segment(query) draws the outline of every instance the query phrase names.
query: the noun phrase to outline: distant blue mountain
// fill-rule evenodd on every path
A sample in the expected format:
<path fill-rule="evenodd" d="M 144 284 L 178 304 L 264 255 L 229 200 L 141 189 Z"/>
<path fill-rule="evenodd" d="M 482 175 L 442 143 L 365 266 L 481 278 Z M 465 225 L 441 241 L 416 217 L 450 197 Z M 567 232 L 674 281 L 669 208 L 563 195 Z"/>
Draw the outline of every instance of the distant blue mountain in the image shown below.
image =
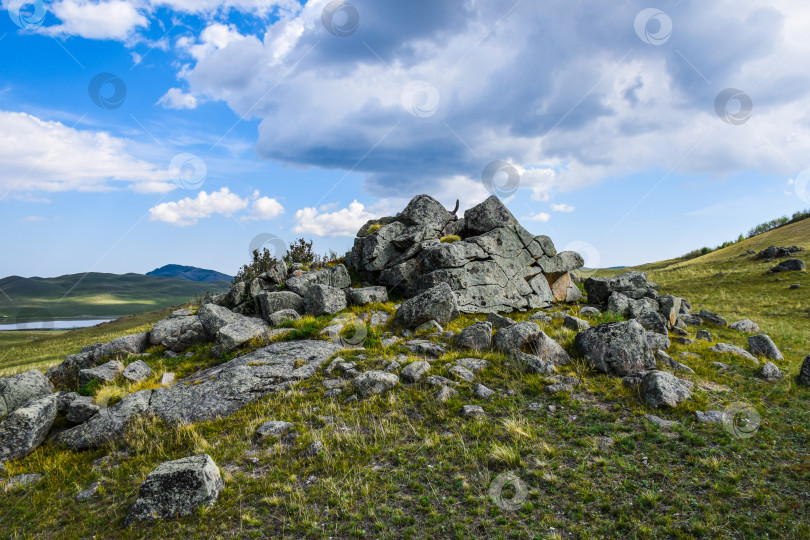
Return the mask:
<path fill-rule="evenodd" d="M 147 276 L 160 277 L 174 277 L 181 278 L 196 282 L 201 282 L 205 283 L 223 281 L 232 281 L 233 277 L 216 271 L 187 266 L 170 264 L 146 273 Z"/>

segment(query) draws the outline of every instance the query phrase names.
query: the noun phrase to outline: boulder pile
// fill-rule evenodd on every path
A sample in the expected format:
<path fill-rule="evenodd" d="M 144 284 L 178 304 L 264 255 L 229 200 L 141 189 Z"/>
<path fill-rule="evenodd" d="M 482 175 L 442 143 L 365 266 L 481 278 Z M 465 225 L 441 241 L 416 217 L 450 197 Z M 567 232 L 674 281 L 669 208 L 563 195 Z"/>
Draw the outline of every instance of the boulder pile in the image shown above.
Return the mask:
<path fill-rule="evenodd" d="M 347 263 L 367 282 L 399 290 L 410 296 L 445 283 L 456 293 L 459 310 L 464 313 L 484 313 L 543 308 L 554 302 L 574 302 L 582 296 L 569 273 L 585 264 L 577 252 L 557 252 L 550 237 L 533 235 L 523 228 L 498 198 L 493 196 L 466 211 L 463 218 L 459 219 L 436 200 L 427 195 L 419 195 L 410 201 L 404 210 L 395 216 L 369 221 L 359 231 L 352 250 L 346 257 Z"/>

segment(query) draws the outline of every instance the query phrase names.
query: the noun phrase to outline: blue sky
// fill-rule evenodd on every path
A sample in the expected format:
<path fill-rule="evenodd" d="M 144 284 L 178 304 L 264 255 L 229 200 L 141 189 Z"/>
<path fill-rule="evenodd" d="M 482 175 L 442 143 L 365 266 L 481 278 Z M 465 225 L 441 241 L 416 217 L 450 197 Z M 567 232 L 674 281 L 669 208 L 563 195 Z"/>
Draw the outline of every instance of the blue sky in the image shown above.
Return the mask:
<path fill-rule="evenodd" d="M 291 0 L 66 0 L 31 2 L 1 0 L 0 47 L 0 275 L 51 276 L 89 271 L 142 273 L 171 262 L 235 273 L 257 237 L 312 238 L 318 251 L 346 252 L 357 229 L 369 218 L 395 214 L 417 193 L 429 193 L 451 208 L 458 197 L 463 211 L 495 192 L 533 233 L 550 235 L 559 249 L 580 250 L 590 266 L 628 265 L 667 258 L 733 238 L 759 222 L 810 207 L 810 71 L 810 7 L 797 0 L 601 2 L 579 0 L 501 1 Z"/>

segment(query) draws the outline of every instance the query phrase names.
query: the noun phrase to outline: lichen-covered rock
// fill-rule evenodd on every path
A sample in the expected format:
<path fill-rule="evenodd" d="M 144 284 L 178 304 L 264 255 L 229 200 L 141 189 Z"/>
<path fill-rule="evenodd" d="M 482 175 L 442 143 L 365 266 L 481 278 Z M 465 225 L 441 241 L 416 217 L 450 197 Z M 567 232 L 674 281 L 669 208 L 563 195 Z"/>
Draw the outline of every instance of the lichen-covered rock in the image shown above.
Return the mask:
<path fill-rule="evenodd" d="M 642 389 L 642 395 L 646 402 L 653 407 L 675 407 L 682 402 L 691 397 L 691 393 L 692 383 L 680 379 L 669 373 L 661 371 L 651 371 L 644 376 L 641 383 Z"/>
<path fill-rule="evenodd" d="M 178 318 L 171 318 L 156 322 L 150 334 L 150 344 L 164 346 L 169 350 L 177 353 L 182 352 L 195 345 L 206 342 L 206 332 L 197 315 L 193 316 Z"/>
<path fill-rule="evenodd" d="M 279 291 L 275 292 L 263 291 L 256 298 L 264 320 L 270 322 L 270 317 L 272 314 L 282 310 L 293 310 L 300 314 L 305 313 L 304 302 L 304 298 L 300 295 L 290 291 Z"/>
<path fill-rule="evenodd" d="M 646 339 L 646 333 L 643 327 L 635 320 L 630 320 L 599 325 L 578 334 L 575 339 L 575 345 L 577 349 L 587 360 L 593 368 L 606 373 L 620 377 L 655 368 L 655 360 Z"/>
<path fill-rule="evenodd" d="M 122 376 L 131 382 L 139 382 L 151 376 L 153 372 L 151 368 L 146 363 L 141 360 L 138 360 L 128 365 L 123 371 Z"/>
<path fill-rule="evenodd" d="M 493 348 L 499 351 L 505 352 L 509 352 L 513 350 L 523 350 L 535 342 L 541 331 L 539 327 L 536 323 L 529 321 L 524 321 L 498 330 L 493 337 Z"/>
<path fill-rule="evenodd" d="M 759 364 L 759 361 L 751 354 L 740 347 L 730 344 L 722 343 L 718 343 L 709 350 L 719 354 L 728 354 L 751 361 L 755 364 Z"/>
<path fill-rule="evenodd" d="M 266 421 L 257 427 L 255 434 L 257 438 L 279 437 L 288 431 L 293 427 L 292 423 L 284 421 Z"/>
<path fill-rule="evenodd" d="M 528 349 L 531 353 L 556 366 L 563 366 L 570 364 L 570 357 L 563 347 L 553 339 L 547 335 L 541 330 L 529 345 Z"/>
<path fill-rule="evenodd" d="M 110 361 L 96 367 L 87 369 L 83 369 L 79 371 L 78 380 L 79 386 L 84 385 L 94 380 L 98 380 L 104 383 L 113 382 L 124 370 L 124 365 L 118 361 Z"/>
<path fill-rule="evenodd" d="M 46 396 L 54 392 L 54 388 L 48 378 L 43 375 L 40 371 L 33 369 L 32 370 L 5 378 L 0 378 L 0 419 L 26 404 L 30 400 Z"/>
<path fill-rule="evenodd" d="M 806 386 L 810 386 L 810 355 L 806 355 L 804 359 L 799 373 L 797 377 L 797 382 L 802 385 Z"/>
<path fill-rule="evenodd" d="M 29 454 L 44 441 L 58 413 L 58 397 L 55 393 L 47 396 L 31 400 L 21 407 L 17 408 L 0 421 L 0 462 L 18 459 Z"/>
<path fill-rule="evenodd" d="M 585 280 L 584 285 L 589 303 L 599 305 L 606 305 L 610 297 L 614 292 L 618 292 L 629 298 L 636 299 L 653 295 L 654 290 L 648 282 L 646 274 L 642 272 L 632 271 L 621 275 L 608 278 L 591 277 Z"/>
<path fill-rule="evenodd" d="M 163 463 L 150 473 L 140 487 L 138 497 L 128 514 L 126 520 L 127 525 L 137 521 L 172 518 L 191 515 L 199 506 L 213 506 L 223 489 L 224 484 L 217 466 L 209 455 L 202 454 Z"/>
<path fill-rule="evenodd" d="M 781 352 L 769 336 L 765 334 L 759 334 L 748 338 L 749 348 L 752 355 L 759 356 L 763 356 L 771 360 L 785 360 Z"/>
<path fill-rule="evenodd" d="M 492 324 L 488 322 L 484 321 L 475 323 L 463 329 L 456 338 L 455 342 L 457 347 L 469 349 L 478 351 L 487 350 L 491 347 L 492 339 Z"/>
<path fill-rule="evenodd" d="M 760 328 L 757 323 L 749 319 L 743 319 L 743 320 L 730 324 L 729 328 L 733 330 L 742 332 L 755 334 L 760 332 Z"/>
<path fill-rule="evenodd" d="M 260 338 L 266 335 L 269 329 L 268 324 L 263 320 L 250 317 L 240 316 L 237 320 L 219 329 L 216 336 L 217 342 L 224 351 L 231 351 L 254 339 Z"/>
<path fill-rule="evenodd" d="M 701 309 L 697 314 L 698 317 L 705 322 L 716 325 L 722 327 L 726 327 L 728 324 L 726 320 L 717 314 L 705 309 Z"/>
<path fill-rule="evenodd" d="M 351 286 L 351 279 L 346 268 L 343 264 L 339 264 L 332 267 L 318 271 L 305 272 L 301 275 L 290 278 L 285 282 L 289 290 L 305 298 L 307 290 L 313 285 L 319 284 L 342 289 L 346 288 Z"/>
<path fill-rule="evenodd" d="M 783 374 L 776 365 L 772 362 L 767 362 L 758 373 L 757 376 L 762 379 L 766 381 L 775 381 L 783 379 Z"/>
<path fill-rule="evenodd" d="M 356 377 L 352 382 L 357 391 L 364 397 L 369 397 L 376 394 L 380 394 L 393 388 L 399 383 L 399 377 L 395 374 L 382 371 L 367 371 Z"/>
<path fill-rule="evenodd" d="M 418 382 L 424 377 L 426 373 L 430 371 L 430 364 L 425 361 L 416 361 L 407 365 L 400 373 L 401 378 L 407 382 L 413 383 Z M 386 369 L 387 372 L 391 373 L 391 372 Z"/>
<path fill-rule="evenodd" d="M 647 343 L 653 351 L 664 351 L 668 350 L 671 344 L 668 335 L 654 332 L 648 329 L 646 332 Z"/>
<path fill-rule="evenodd" d="M 242 318 L 242 316 L 233 312 L 227 308 L 213 304 L 205 304 L 197 311 L 197 315 L 203 327 L 208 338 L 214 340 L 220 329 Z"/>
<path fill-rule="evenodd" d="M 311 314 L 316 316 L 327 315 L 333 315 L 341 311 L 345 310 L 347 306 L 346 293 L 341 289 L 327 285 L 316 283 L 311 285 L 304 291 L 305 307 L 306 311 Z"/>
<path fill-rule="evenodd" d="M 430 289 L 403 302 L 397 311 L 396 318 L 405 328 L 414 328 L 430 320 L 434 320 L 442 325 L 446 325 L 459 316 L 458 306 L 455 294 L 447 283 L 442 283 Z"/>
<path fill-rule="evenodd" d="M 349 301 L 352 305 L 365 305 L 373 303 L 384 303 L 388 302 L 388 296 L 387 289 L 382 286 L 372 286 L 370 287 L 356 288 L 348 289 L 347 293 Z"/>
<path fill-rule="evenodd" d="M 271 326 L 277 326 L 287 321 L 293 321 L 300 320 L 300 316 L 296 310 L 290 309 L 285 309 L 274 312 L 270 315 L 267 320 Z"/>
<path fill-rule="evenodd" d="M 508 362 L 511 364 L 528 373 L 547 375 L 551 375 L 556 374 L 556 369 L 554 363 L 545 360 L 537 356 L 517 350 L 514 350 L 509 353 Z"/>

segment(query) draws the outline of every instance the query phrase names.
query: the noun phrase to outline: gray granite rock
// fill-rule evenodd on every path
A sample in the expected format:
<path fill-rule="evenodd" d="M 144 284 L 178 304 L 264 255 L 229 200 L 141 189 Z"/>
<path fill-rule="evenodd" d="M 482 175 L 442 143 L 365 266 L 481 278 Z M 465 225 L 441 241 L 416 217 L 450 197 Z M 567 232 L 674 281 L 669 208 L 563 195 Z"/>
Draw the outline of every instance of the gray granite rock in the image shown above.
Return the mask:
<path fill-rule="evenodd" d="M 575 346 L 593 368 L 612 375 L 623 376 L 655 368 L 655 362 L 652 351 L 647 343 L 645 330 L 637 321 L 632 320 L 605 324 L 594 327 L 577 335 L 575 339 Z"/>
<path fill-rule="evenodd" d="M 765 334 L 759 334 L 748 338 L 749 349 L 751 353 L 756 356 L 762 356 L 771 360 L 784 360 L 784 357 L 781 352 L 769 336 Z"/>
<path fill-rule="evenodd" d="M 36 398 L 17 408 L 0 421 L 0 462 L 12 460 L 26 456 L 39 446 L 45 439 L 58 414 L 58 397 L 55 393 L 47 396 Z"/>
<path fill-rule="evenodd" d="M 692 383 L 680 379 L 669 373 L 661 371 L 651 371 L 644 376 L 642 380 L 642 395 L 645 401 L 652 407 L 674 407 L 691 397 L 691 391 Z"/>
<path fill-rule="evenodd" d="M 137 360 L 130 364 L 123 370 L 122 375 L 123 377 L 131 382 L 139 382 L 151 376 L 153 372 L 151 368 L 146 363 L 141 360 Z"/>
<path fill-rule="evenodd" d="M 469 349 L 478 351 L 487 350 L 491 347 L 492 341 L 492 323 L 484 321 L 475 323 L 465 328 L 460 332 L 455 341 L 457 347 Z"/>
<path fill-rule="evenodd" d="M 53 393 L 54 389 L 49 379 L 38 370 L 33 369 L 26 372 L 4 378 L 0 378 L 0 419 L 26 404 L 28 401 L 46 396 Z"/>

